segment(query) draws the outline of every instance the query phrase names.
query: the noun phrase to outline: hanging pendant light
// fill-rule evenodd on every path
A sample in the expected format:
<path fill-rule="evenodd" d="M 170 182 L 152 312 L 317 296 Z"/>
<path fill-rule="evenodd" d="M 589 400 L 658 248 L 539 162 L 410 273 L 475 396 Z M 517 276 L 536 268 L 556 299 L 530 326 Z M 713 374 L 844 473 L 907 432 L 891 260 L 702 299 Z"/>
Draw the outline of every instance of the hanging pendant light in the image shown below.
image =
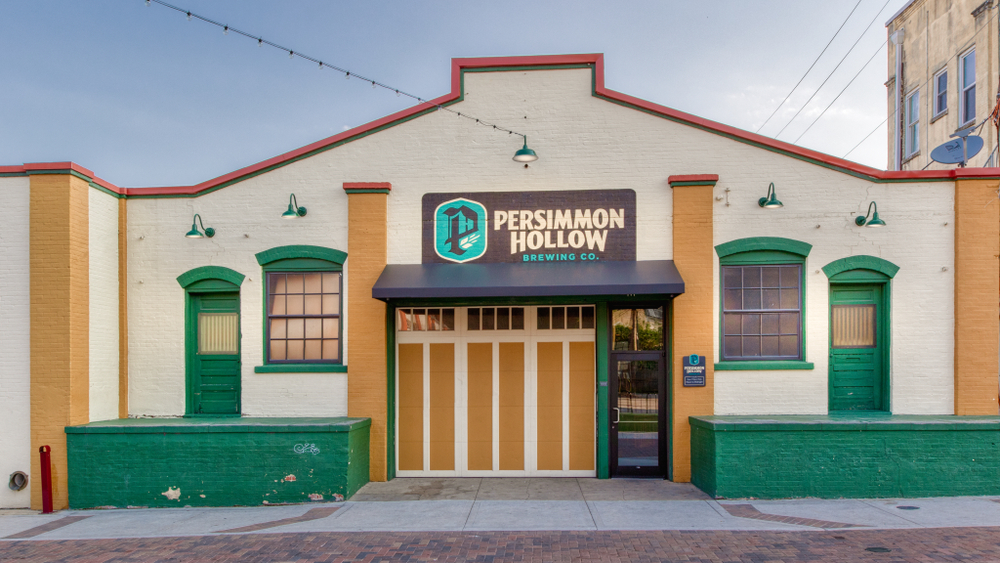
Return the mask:
<path fill-rule="evenodd" d="M 538 157 L 534 151 L 527 147 L 527 139 L 525 135 L 523 148 L 516 151 L 513 160 L 517 162 L 527 163 L 536 161 Z"/>

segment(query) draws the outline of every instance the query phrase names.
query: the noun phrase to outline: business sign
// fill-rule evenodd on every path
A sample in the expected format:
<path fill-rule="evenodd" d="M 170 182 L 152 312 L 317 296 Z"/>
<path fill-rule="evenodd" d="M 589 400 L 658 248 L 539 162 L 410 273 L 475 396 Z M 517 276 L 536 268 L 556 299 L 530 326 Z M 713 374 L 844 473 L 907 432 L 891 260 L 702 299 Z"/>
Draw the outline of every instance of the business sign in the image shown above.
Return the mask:
<path fill-rule="evenodd" d="M 702 387 L 706 386 L 706 373 L 705 356 L 691 355 L 683 357 L 682 362 L 683 387 Z"/>
<path fill-rule="evenodd" d="M 636 225 L 635 208 L 636 196 L 633 190 L 605 190 L 531 192 L 437 193 L 424 194 L 422 202 L 422 263 L 504 263 L 580 262 L 604 260 L 633 262 L 636 258 Z"/>

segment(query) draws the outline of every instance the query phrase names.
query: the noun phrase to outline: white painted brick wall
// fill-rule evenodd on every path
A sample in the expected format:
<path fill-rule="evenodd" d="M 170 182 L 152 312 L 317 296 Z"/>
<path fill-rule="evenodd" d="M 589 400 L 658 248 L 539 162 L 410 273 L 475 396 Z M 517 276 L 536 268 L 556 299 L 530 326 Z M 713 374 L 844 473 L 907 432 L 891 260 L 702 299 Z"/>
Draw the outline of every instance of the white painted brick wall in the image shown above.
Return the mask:
<path fill-rule="evenodd" d="M 25 508 L 30 506 L 30 489 L 14 493 L 7 486 L 7 476 L 16 471 L 24 471 L 31 479 L 30 408 L 30 222 L 30 186 L 28 177 L 0 177 L 0 206 L 5 212 L 5 218 L 0 223 L 0 286 L 0 339 L 4 344 L 0 350 L 0 458 L 0 508 Z"/>
<path fill-rule="evenodd" d="M 781 236 L 814 245 L 805 265 L 806 318 L 805 322 L 806 360 L 815 364 L 813 371 L 716 371 L 716 414 L 826 414 L 828 407 L 829 282 L 821 268 L 836 259 L 856 255 L 874 255 L 901 266 L 891 285 L 891 353 L 890 360 L 891 412 L 898 414 L 953 414 L 954 284 L 954 188 L 953 183 L 875 184 L 787 159 L 783 169 L 778 162 L 756 166 L 756 171 L 732 179 L 723 174 L 715 191 L 721 197 L 728 186 L 731 207 L 715 202 L 715 244 L 752 236 Z M 871 200 L 876 200 L 881 218 L 888 223 L 883 229 L 859 228 L 854 223 L 855 216 L 865 213 Z M 772 180 L 784 208 L 762 209 L 756 203 Z M 715 295 L 719 294 L 719 267 L 715 265 Z M 719 303 L 716 299 L 715 326 L 719 331 Z M 778 159 L 766 152 L 761 160 Z M 715 353 L 717 361 L 720 353 L 717 340 Z"/>
<path fill-rule="evenodd" d="M 251 277 L 243 286 L 243 337 L 244 413 L 249 415 L 328 414 L 345 412 L 344 377 L 254 374 L 253 367 L 261 362 L 262 312 L 260 274 L 252 253 L 283 244 L 316 244 L 346 250 L 346 203 L 342 182 L 392 182 L 389 200 L 389 263 L 420 263 L 420 199 L 426 192 L 628 189 L 637 191 L 638 260 L 672 259 L 671 190 L 665 179 L 672 174 L 720 174 L 717 195 L 729 186 L 731 207 L 716 202 L 715 244 L 747 236 L 787 236 L 815 245 L 807 265 L 807 359 L 817 366 L 808 372 L 719 372 L 716 376 L 716 409 L 719 414 L 826 412 L 826 277 L 813 272 L 834 259 L 857 254 L 878 255 L 902 266 L 893 284 L 893 412 L 951 412 L 953 200 L 951 183 L 877 185 L 592 97 L 590 69 L 465 74 L 465 100 L 451 108 L 524 132 L 541 159 L 526 168 L 510 161 L 521 140 L 443 112 L 429 114 L 203 197 L 129 201 L 129 285 L 131 400 L 133 414 L 182 414 L 184 401 L 183 292 L 173 278 L 188 269 L 208 264 L 226 265 Z M 853 227 L 853 213 L 863 212 L 874 198 L 889 226 L 881 231 Z M 184 240 L 195 210 L 220 232 L 213 240 Z M 310 215 L 294 223 L 279 219 L 293 190 Z M 761 211 L 755 203 L 773 180 L 785 208 Z"/>
<path fill-rule="evenodd" d="M 118 419 L 119 369 L 119 329 L 118 325 L 119 305 L 118 251 L 118 199 L 96 189 L 89 189 L 89 327 L 90 339 L 89 350 L 90 402 L 89 413 L 91 421 Z"/>
<path fill-rule="evenodd" d="M 254 367 L 263 364 L 262 334 L 264 309 L 262 276 L 254 254 L 274 247 L 292 244 L 310 244 L 347 251 L 347 201 L 339 172 L 325 168 L 313 159 L 293 165 L 194 199 L 133 199 L 128 202 L 129 271 L 128 280 L 130 415 L 183 416 L 185 397 L 184 316 L 184 292 L 175 278 L 194 267 L 212 265 L 228 267 L 247 276 L 241 287 L 242 403 L 244 416 L 345 416 L 347 411 L 346 374 L 255 374 Z M 201 214 L 206 227 L 216 228 L 215 238 L 185 239 L 195 212 Z M 293 221 L 281 218 L 292 192 L 308 211 L 307 216 Z"/>

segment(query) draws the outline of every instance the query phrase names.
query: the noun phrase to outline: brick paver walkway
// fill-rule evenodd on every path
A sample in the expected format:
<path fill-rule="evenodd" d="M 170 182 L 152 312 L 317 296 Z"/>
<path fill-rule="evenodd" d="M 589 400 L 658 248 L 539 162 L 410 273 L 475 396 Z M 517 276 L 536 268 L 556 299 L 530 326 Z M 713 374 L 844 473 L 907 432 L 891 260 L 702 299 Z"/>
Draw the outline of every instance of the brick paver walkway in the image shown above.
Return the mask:
<path fill-rule="evenodd" d="M 934 529 L 806 531 L 800 532 L 674 532 L 394 533 L 330 533 L 268 534 L 104 540 L 54 541 L 33 540 L 0 542 L 0 561 L 63 563 L 121 563 L 194 561 L 241 562 L 436 561 L 440 562 L 547 561 L 613 561 L 722 563 L 807 562 L 1000 562 L 1000 528 L 942 528 Z"/>

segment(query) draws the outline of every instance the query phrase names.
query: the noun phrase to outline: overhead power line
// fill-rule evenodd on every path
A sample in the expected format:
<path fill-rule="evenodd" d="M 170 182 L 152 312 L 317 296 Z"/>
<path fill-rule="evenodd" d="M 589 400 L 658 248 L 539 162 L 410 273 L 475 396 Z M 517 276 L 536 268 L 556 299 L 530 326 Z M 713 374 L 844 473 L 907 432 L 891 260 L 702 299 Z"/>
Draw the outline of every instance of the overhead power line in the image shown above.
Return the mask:
<path fill-rule="evenodd" d="M 844 20 L 838 29 L 804 74 L 767 119 L 754 133 L 759 133 L 774 116 L 801 84 L 805 78 L 824 54 L 863 0 L 858 0 L 854 7 Z"/>
<path fill-rule="evenodd" d="M 428 100 L 368 77 L 350 71 L 346 69 L 323 61 L 290 48 L 280 45 L 268 40 L 198 14 L 191 11 L 168 3 L 162 0 L 144 0 L 147 7 L 154 3 L 186 15 L 188 20 L 197 19 L 203 22 L 216 26 L 227 35 L 231 32 L 253 40 L 261 47 L 268 46 L 287 53 L 290 59 L 299 58 L 317 64 L 319 69 L 327 68 L 343 74 L 348 79 L 354 78 L 364 83 L 370 83 L 373 89 L 380 88 L 393 92 L 398 96 L 404 96 L 414 100 L 421 104 L 430 103 Z M 461 118 L 465 118 L 492 129 L 514 135 L 518 135 L 526 140 L 526 136 L 521 133 L 452 109 L 442 104 L 432 104 L 435 109 L 449 112 Z"/>
<path fill-rule="evenodd" d="M 773 138 L 779 137 L 783 132 L 798 116 L 808 105 L 816 95 L 833 75 L 850 54 L 864 36 L 868 31 L 891 0 L 886 0 L 886 2 L 880 10 L 875 15 L 872 20 L 847 52 L 815 91 L 783 128 Z"/>
<path fill-rule="evenodd" d="M 884 43 L 883 43 L 847 84 L 837 95 L 795 140 L 792 144 L 797 144 L 798 142 L 811 128 L 830 108 L 868 66 L 876 56 L 888 42 L 888 40 Z"/>

